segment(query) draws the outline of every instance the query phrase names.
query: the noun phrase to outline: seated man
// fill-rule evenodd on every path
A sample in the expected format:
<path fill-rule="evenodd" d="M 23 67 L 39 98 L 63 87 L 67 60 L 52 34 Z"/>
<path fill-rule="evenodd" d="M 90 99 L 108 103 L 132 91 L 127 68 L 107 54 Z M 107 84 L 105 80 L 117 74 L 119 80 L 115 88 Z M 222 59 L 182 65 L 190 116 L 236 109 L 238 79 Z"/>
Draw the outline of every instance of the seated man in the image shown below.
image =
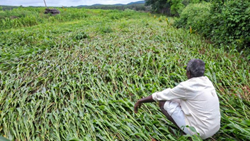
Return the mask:
<path fill-rule="evenodd" d="M 205 139 L 212 136 L 219 130 L 220 126 L 220 121 L 221 117 L 220 114 L 219 101 L 214 87 L 212 83 L 204 74 L 205 68 L 205 63 L 201 60 L 197 59 L 193 59 L 188 62 L 186 74 L 187 74 L 188 80 L 182 82 L 178 85 L 172 89 L 168 88 L 160 92 L 156 92 L 149 96 L 145 98 L 138 100 L 134 107 L 135 114 L 137 113 L 139 108 L 142 103 L 149 102 L 159 101 L 159 106 L 163 114 L 172 122 L 176 125 L 184 132 L 191 135 L 198 133 L 201 138 Z M 195 128 L 196 132 L 191 131 L 187 126 Z"/>

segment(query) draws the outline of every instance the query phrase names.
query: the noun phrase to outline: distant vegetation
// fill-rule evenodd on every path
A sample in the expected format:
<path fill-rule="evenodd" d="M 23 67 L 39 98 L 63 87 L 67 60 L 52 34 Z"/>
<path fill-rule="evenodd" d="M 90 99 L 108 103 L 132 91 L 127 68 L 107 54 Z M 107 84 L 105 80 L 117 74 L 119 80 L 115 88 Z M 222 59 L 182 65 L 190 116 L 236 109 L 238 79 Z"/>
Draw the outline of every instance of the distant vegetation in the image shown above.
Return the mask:
<path fill-rule="evenodd" d="M 151 10 L 149 6 L 145 6 L 145 1 L 136 1 L 138 2 L 133 2 L 126 4 L 119 4 L 109 5 L 97 4 L 91 5 L 87 5 L 71 6 L 66 8 L 78 8 L 95 9 L 114 9 L 121 10 L 130 9 L 138 11 L 149 11 Z M 1 6 L 0 4 L 0 11 L 1 9 L 4 10 L 12 10 L 14 8 L 23 7 L 21 6 Z M 30 7 L 32 7 L 31 5 Z M 41 7 L 40 5 L 39 7 Z M 57 8 L 59 8 L 58 6 Z"/>
<path fill-rule="evenodd" d="M 13 10 L 11 9 L 18 8 L 18 6 L 1 6 L 0 4 L 0 11 Z"/>
<path fill-rule="evenodd" d="M 174 25 L 179 28 L 184 28 L 188 30 L 192 31 L 192 33 L 197 33 L 204 37 L 211 43 L 215 44 L 219 47 L 222 46 L 226 46 L 231 49 L 236 49 L 239 51 L 250 60 L 250 1 L 238 0 L 173 0 L 144 0 L 146 1 L 131 2 L 133 3 L 125 4 L 105 5 L 97 4 L 90 6 L 80 5 L 75 8 L 96 9 L 112 9 L 121 10 L 130 9 L 138 11 L 144 11 L 149 12 L 156 14 L 162 14 L 176 17 Z M 10 23 L 16 26 L 27 26 L 23 24 L 26 21 L 32 20 L 28 24 L 35 24 L 43 20 L 36 20 L 25 18 L 25 13 L 16 13 L 12 11 L 10 12 L 0 12 L 0 19 L 3 19 L 0 24 L 5 25 L 1 28 L 5 28 L 6 24 L 9 19 L 12 19 Z M 75 10 L 76 14 L 66 17 L 64 15 L 65 12 L 61 14 L 62 16 L 55 17 L 55 19 L 59 19 L 64 21 L 71 17 L 79 18 L 79 13 Z M 3 6 L 2 9 L 5 10 L 10 10 L 14 8 L 10 6 Z M 20 18 L 17 23 L 16 17 Z M 65 9 L 57 7 L 58 9 L 63 10 Z M 42 11 L 41 9 L 40 13 L 41 15 Z M 22 8 L 21 6 L 18 8 Z"/>
<path fill-rule="evenodd" d="M 107 5 L 97 4 L 89 6 L 82 5 L 76 6 L 79 7 L 83 7 L 89 9 L 114 9 L 121 10 L 130 9 L 138 11 L 150 11 L 150 7 L 146 6 L 145 5 L 145 1 L 139 1 L 137 2 L 133 2 L 126 4 L 121 4 Z"/>
<path fill-rule="evenodd" d="M 228 49 L 236 49 L 240 51 L 250 60 L 250 1 L 244 0 L 168 0 L 167 2 L 163 0 L 146 0 L 146 5 L 150 5 L 152 8 L 152 12 L 160 13 L 179 17 L 175 23 L 176 27 L 180 27 L 185 28 L 192 31 L 192 33 L 198 33 L 208 39 L 211 43 L 215 43 L 218 47 L 223 47 L 227 46 Z"/>
<path fill-rule="evenodd" d="M 77 6 L 79 7 L 83 7 L 87 9 L 114 9 L 121 10 L 130 9 L 138 11 L 150 11 L 150 7 L 146 6 L 143 4 L 132 4 L 130 5 L 101 5 L 85 6 Z"/>

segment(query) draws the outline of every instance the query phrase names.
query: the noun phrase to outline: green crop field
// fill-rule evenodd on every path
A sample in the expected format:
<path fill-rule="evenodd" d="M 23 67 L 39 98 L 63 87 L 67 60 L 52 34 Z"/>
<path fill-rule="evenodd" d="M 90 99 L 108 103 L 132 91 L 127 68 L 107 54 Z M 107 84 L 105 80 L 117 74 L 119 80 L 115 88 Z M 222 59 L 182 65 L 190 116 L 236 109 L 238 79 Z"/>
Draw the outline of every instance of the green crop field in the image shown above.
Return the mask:
<path fill-rule="evenodd" d="M 227 50 L 228 47 L 220 48 L 214 46 L 200 36 L 185 30 L 173 27 L 173 19 L 162 16 L 128 10 L 122 11 L 115 10 L 61 9 L 61 15 L 43 15 L 44 8 L 21 8 L 12 11 L 0 11 L 0 128 L 0 135 L 10 140 L 21 141 L 30 140 L 34 141 L 67 140 L 102 140 L 107 141 L 122 140 L 126 141 L 133 140 L 202 140 L 194 136 L 190 137 L 182 135 L 179 129 L 165 118 L 159 111 L 157 103 L 149 103 L 142 106 L 138 114 L 134 114 L 133 109 L 134 103 L 139 99 L 166 88 L 173 87 L 186 79 L 184 68 L 189 60 L 193 58 L 203 59 L 206 64 L 206 75 L 210 78 L 216 88 L 220 101 L 222 118 L 220 131 L 208 140 L 248 140 L 250 136 L 250 63 L 235 50 Z M 17 18 L 8 18 L 11 14 L 15 14 Z M 23 12 L 25 16 L 20 16 Z"/>

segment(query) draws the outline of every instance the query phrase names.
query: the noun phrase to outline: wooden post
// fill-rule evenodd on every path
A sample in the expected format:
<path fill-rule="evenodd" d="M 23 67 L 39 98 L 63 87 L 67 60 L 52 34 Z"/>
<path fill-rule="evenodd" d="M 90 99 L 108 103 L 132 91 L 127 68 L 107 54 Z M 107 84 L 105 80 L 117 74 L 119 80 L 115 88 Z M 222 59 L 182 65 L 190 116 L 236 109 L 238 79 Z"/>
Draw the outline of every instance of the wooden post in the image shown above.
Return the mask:
<path fill-rule="evenodd" d="M 46 1 L 44 0 L 45 6 L 47 9 Z"/>

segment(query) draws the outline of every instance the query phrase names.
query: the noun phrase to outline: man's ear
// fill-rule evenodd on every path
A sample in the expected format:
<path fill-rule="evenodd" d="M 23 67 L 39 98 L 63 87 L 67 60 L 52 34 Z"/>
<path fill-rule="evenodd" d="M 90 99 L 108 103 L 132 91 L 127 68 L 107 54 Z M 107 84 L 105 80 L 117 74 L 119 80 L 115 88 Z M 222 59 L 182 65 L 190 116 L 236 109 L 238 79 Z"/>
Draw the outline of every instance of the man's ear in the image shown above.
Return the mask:
<path fill-rule="evenodd" d="M 191 78 L 191 74 L 190 71 L 186 71 L 187 78 L 190 79 Z"/>

